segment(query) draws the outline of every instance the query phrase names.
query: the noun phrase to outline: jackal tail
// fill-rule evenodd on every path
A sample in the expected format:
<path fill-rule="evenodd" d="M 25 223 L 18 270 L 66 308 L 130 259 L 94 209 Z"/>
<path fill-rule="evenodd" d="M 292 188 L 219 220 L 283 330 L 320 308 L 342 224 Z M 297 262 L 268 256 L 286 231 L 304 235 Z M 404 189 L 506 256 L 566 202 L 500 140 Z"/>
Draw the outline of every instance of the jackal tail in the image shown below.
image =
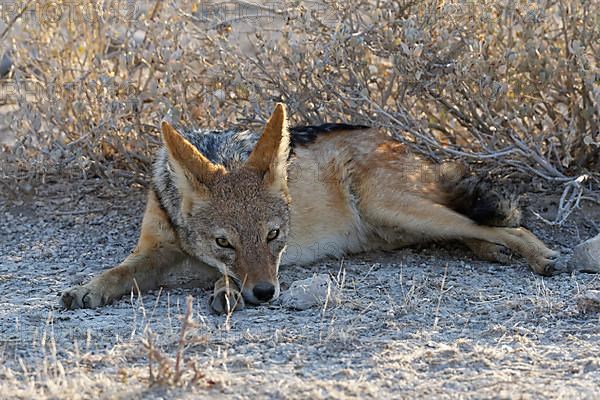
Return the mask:
<path fill-rule="evenodd" d="M 463 167 L 461 172 L 448 179 L 443 179 L 443 188 L 448 194 L 448 207 L 468 217 L 472 220 L 481 225 L 501 227 L 519 227 L 521 223 L 521 211 L 519 205 L 519 195 L 509 186 L 496 184 L 491 177 L 473 175 L 468 169 Z"/>

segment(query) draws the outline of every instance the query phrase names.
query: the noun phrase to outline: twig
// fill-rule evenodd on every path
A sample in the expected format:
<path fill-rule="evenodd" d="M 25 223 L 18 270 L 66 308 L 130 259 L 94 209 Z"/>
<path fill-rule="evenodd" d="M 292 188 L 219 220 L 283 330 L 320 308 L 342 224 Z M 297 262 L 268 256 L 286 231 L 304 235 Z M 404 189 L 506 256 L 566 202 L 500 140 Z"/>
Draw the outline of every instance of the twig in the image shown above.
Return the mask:
<path fill-rule="evenodd" d="M 33 1 L 34 0 L 29 0 L 19 13 L 15 15 L 11 21 L 8 24 L 0 36 L 0 39 L 4 39 L 4 38 L 8 33 L 14 24 L 27 10 Z"/>
<path fill-rule="evenodd" d="M 559 202 L 559 210 L 557 214 L 557 224 L 560 225 L 565 221 L 575 208 L 579 208 L 579 203 L 584 189 L 581 184 L 587 180 L 588 176 L 587 175 L 583 175 L 568 183 L 565 188 Z"/>
<path fill-rule="evenodd" d="M 175 367 L 174 384 L 178 383 L 183 373 L 181 369 L 181 362 L 182 362 L 185 349 L 186 341 L 185 337 L 189 328 L 193 323 L 192 318 L 193 300 L 193 296 L 187 296 L 186 301 L 186 312 L 183 321 L 180 333 L 176 355 Z"/>
<path fill-rule="evenodd" d="M 515 135 L 511 133 L 510 137 L 517 147 L 523 151 L 524 155 L 528 155 L 532 158 L 541 166 L 554 177 L 557 177 L 563 179 L 569 179 L 565 175 L 560 172 L 545 159 L 536 151 L 532 149 Z"/>
<path fill-rule="evenodd" d="M 443 276 L 440 288 L 440 292 L 437 303 L 436 308 L 434 322 L 432 330 L 436 330 L 438 325 L 439 319 L 439 315 L 442 297 L 444 292 L 444 287 L 446 282 L 448 271 L 448 265 L 446 264 L 444 271 L 444 276 Z"/>
<path fill-rule="evenodd" d="M 520 153 L 520 151 L 512 146 L 510 146 L 492 153 L 470 153 L 442 146 L 440 143 L 433 139 L 425 136 L 417 131 L 406 126 L 406 124 L 387 112 L 380 106 L 368 97 L 363 95 L 361 99 L 366 101 L 377 108 L 378 112 L 386 117 L 416 138 L 435 148 L 437 148 L 447 153 L 457 156 L 462 156 L 480 160 L 492 158 L 498 158 L 506 156 L 513 153 Z"/>
<path fill-rule="evenodd" d="M 535 216 L 543 222 L 552 226 L 561 226 L 568 218 L 575 208 L 579 208 L 579 204 L 583 196 L 584 189 L 582 185 L 589 177 L 588 175 L 582 175 L 577 178 L 572 180 L 566 184 L 559 201 L 559 207 L 556 216 L 553 221 L 550 221 L 540 215 L 538 212 L 532 211 Z"/>
<path fill-rule="evenodd" d="M 51 215 L 57 216 L 74 215 L 81 215 L 88 214 L 105 212 L 109 211 L 109 209 L 105 208 L 98 208 L 94 209 L 84 210 L 62 211 L 56 211 L 51 213 Z M 111 210 L 118 210 L 126 208 L 124 207 L 116 207 L 112 206 Z"/>
<path fill-rule="evenodd" d="M 600 199 L 595 198 L 587 196 L 583 196 L 582 195 L 581 200 L 589 201 L 594 203 L 600 205 Z"/>

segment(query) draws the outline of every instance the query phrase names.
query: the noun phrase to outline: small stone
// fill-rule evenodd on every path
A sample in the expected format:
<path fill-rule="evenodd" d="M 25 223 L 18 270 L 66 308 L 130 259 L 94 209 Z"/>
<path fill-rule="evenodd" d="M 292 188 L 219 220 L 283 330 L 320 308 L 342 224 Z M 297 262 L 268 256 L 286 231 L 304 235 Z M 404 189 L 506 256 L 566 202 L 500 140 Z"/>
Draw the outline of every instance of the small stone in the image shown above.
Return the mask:
<path fill-rule="evenodd" d="M 141 30 L 137 30 L 134 34 L 133 37 L 134 40 L 138 45 L 143 43 L 146 37 L 146 33 L 145 32 Z"/>
<path fill-rule="evenodd" d="M 580 244 L 575 247 L 569 263 L 572 269 L 578 271 L 596 273 L 600 273 L 600 234 Z"/>
<path fill-rule="evenodd" d="M 580 311 L 584 313 L 593 313 L 600 312 L 600 290 L 588 290 L 577 297 L 577 305 Z"/>
<path fill-rule="evenodd" d="M 300 310 L 304 310 L 316 306 L 323 306 L 326 302 L 333 305 L 339 301 L 339 290 L 328 274 L 317 274 L 310 278 L 293 282 L 289 289 L 281 294 L 280 301 L 283 306 L 293 309 Z"/>

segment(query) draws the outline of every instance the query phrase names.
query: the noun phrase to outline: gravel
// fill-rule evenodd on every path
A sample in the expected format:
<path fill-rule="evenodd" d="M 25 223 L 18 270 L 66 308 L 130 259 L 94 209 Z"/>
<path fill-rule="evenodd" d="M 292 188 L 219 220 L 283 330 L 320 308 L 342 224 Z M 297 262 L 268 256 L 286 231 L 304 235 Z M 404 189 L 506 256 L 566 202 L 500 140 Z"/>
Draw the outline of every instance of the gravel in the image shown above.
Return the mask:
<path fill-rule="evenodd" d="M 209 291 L 202 289 L 174 289 L 127 297 L 113 305 L 95 310 L 59 310 L 58 294 L 73 284 L 80 283 L 121 261 L 135 245 L 144 205 L 144 189 L 133 187 L 125 192 L 91 181 L 64 184 L 54 183 L 35 189 L 27 196 L 0 195 L 0 398 L 166 398 L 262 397 L 271 398 L 405 398 L 598 398 L 600 394 L 600 318 L 597 309 L 590 305 L 600 289 L 600 275 L 577 272 L 545 278 L 532 274 L 521 260 L 515 259 L 508 266 L 475 260 L 462 244 L 452 243 L 359 255 L 306 267 L 287 267 L 280 273 L 283 289 L 314 274 L 329 274 L 336 287 L 336 300 L 327 306 L 297 310 L 279 305 L 249 307 L 230 316 L 211 315 L 207 305 Z M 530 217 L 526 224 L 553 248 L 568 249 L 598 233 L 589 220 L 599 221 L 600 209 L 590 207 L 576 213 L 563 228 L 545 226 Z"/>

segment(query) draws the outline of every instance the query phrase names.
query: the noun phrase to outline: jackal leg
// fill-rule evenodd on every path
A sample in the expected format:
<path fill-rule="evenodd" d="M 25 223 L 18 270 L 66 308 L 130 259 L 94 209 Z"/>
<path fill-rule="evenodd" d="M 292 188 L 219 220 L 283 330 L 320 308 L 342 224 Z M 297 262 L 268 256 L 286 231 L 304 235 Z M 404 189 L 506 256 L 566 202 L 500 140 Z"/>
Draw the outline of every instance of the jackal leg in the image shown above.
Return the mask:
<path fill-rule="evenodd" d="M 516 228 L 494 227 L 479 225 L 468 218 L 444 206 L 418 196 L 404 193 L 392 195 L 396 201 L 380 196 L 367 196 L 369 201 L 361 203 L 362 212 L 369 222 L 378 226 L 383 226 L 434 239 L 476 239 L 504 246 L 524 257 L 534 272 L 544 275 L 550 275 L 553 271 L 553 266 L 559 253 L 549 249 L 538 238 L 525 228 Z"/>
<path fill-rule="evenodd" d="M 244 308 L 245 304 L 240 290 L 233 280 L 226 276 L 222 276 L 215 284 L 214 291 L 209 300 L 209 305 L 214 312 L 221 314 L 225 313 L 226 314 Z"/>
<path fill-rule="evenodd" d="M 157 288 L 169 280 L 168 276 L 180 268 L 184 262 L 189 261 L 189 257 L 180 250 L 176 236 L 165 213 L 160 207 L 155 194 L 151 192 L 148 197 L 147 205 L 143 220 L 140 238 L 134 251 L 119 265 L 92 279 L 89 283 L 71 288 L 62 293 L 60 302 L 66 309 L 87 308 L 95 308 L 109 303 L 131 292 L 132 289 L 145 291 Z M 204 268 L 200 275 L 206 273 L 206 280 L 214 282 L 219 275 L 210 268 L 194 260 L 198 268 Z"/>
<path fill-rule="evenodd" d="M 480 240 L 472 239 L 465 239 L 464 242 L 475 255 L 482 260 L 494 262 L 500 262 L 505 263 L 509 262 L 510 258 L 510 250 L 504 246 L 493 243 Z"/>

